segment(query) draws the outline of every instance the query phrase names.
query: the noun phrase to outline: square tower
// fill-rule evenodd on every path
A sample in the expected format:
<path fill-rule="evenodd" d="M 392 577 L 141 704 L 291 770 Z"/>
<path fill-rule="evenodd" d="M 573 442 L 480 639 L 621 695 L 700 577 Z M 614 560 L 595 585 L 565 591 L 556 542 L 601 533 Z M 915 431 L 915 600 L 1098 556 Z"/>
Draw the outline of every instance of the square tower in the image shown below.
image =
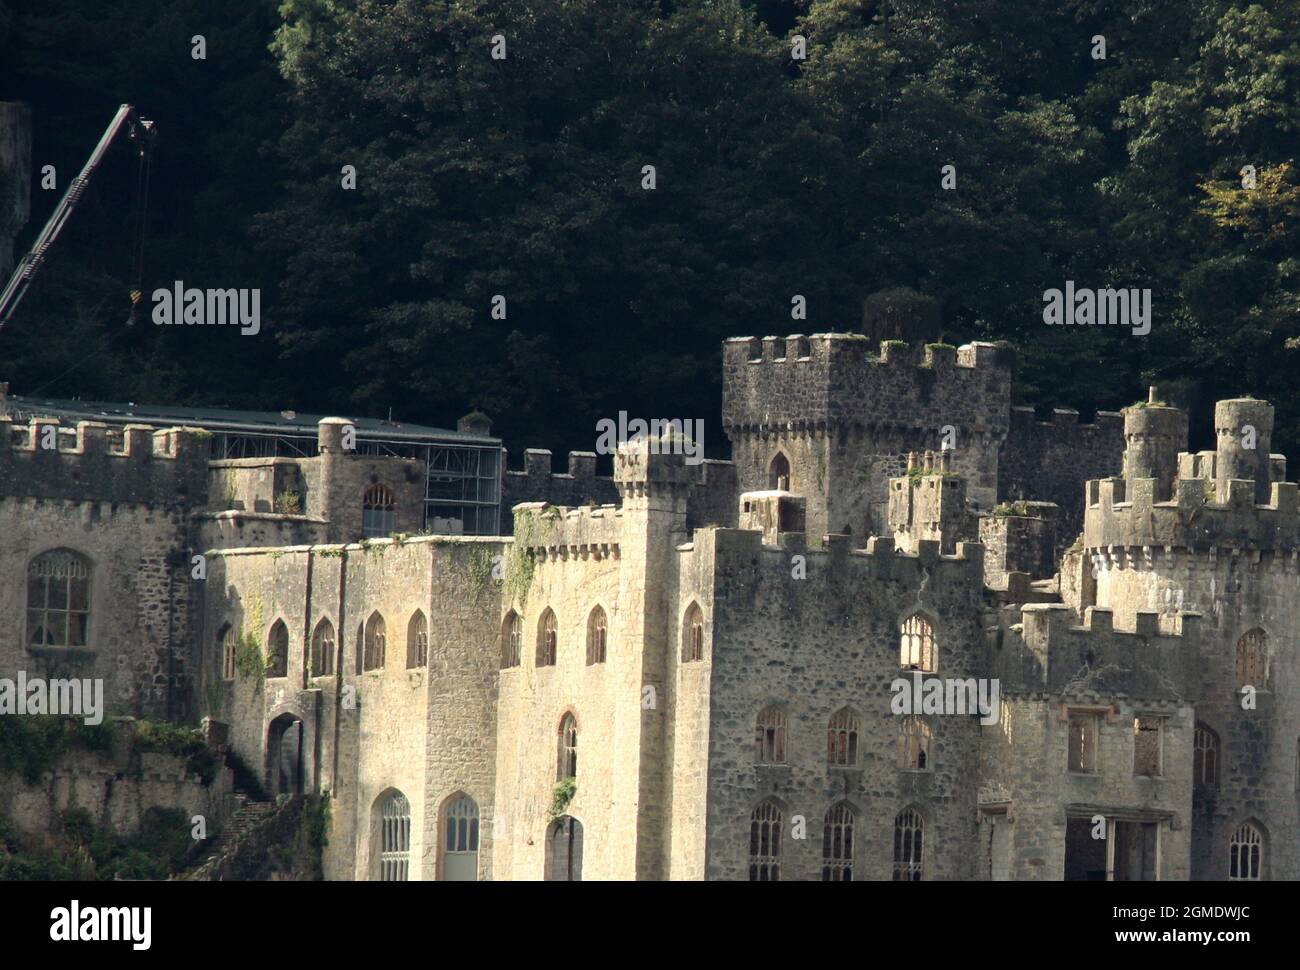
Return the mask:
<path fill-rule="evenodd" d="M 784 489 L 807 497 L 807 531 L 813 539 L 826 533 L 851 534 L 861 543 L 869 535 L 888 535 L 888 481 L 906 473 L 908 453 L 949 450 L 953 472 L 966 478 L 968 499 L 976 509 L 990 509 L 996 502 L 998 452 L 1009 428 L 1012 351 L 987 342 L 956 347 L 930 343 L 919 356 L 903 342 L 889 340 L 876 349 L 864 335 L 836 333 L 805 336 L 732 338 L 724 343 L 723 427 L 732 444 L 740 492 Z"/>

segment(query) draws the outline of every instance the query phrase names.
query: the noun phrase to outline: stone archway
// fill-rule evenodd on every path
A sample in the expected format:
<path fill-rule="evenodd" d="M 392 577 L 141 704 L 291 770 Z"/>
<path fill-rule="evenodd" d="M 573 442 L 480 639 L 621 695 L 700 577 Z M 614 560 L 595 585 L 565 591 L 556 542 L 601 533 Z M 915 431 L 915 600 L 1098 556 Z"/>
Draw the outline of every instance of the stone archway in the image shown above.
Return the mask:
<path fill-rule="evenodd" d="M 272 720 L 267 730 L 266 759 L 267 792 L 273 796 L 281 794 L 298 795 L 304 792 L 304 763 L 305 741 L 303 720 L 295 714 L 286 712 Z"/>
<path fill-rule="evenodd" d="M 548 827 L 545 849 L 545 881 L 582 881 L 583 827 L 579 819 L 566 815 L 558 818 Z"/>

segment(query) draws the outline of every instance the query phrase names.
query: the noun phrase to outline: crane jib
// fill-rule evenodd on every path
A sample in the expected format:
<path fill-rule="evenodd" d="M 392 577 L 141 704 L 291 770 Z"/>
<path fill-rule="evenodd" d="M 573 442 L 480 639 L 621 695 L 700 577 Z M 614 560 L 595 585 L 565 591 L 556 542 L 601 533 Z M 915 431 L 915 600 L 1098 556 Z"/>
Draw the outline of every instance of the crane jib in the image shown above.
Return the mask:
<path fill-rule="evenodd" d="M 154 122 L 139 118 L 132 105 L 121 105 L 79 174 L 73 179 L 27 255 L 20 261 L 0 294 L 0 327 L 4 326 L 16 309 L 46 254 L 68 220 L 95 171 L 118 135 L 127 130 L 130 138 L 139 142 L 142 160 L 147 156 L 155 129 Z M 141 236 L 143 232 L 143 216 L 141 222 Z"/>

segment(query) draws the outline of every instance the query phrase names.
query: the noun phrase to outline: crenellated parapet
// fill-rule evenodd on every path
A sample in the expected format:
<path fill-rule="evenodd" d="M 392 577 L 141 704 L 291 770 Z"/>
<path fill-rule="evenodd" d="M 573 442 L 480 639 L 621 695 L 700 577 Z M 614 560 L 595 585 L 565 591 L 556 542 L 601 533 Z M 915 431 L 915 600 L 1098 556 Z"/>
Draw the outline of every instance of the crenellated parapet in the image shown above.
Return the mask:
<path fill-rule="evenodd" d="M 919 539 L 932 539 L 938 541 L 943 552 L 952 553 L 958 540 L 966 537 L 968 529 L 965 482 L 962 477 L 952 472 L 951 452 L 909 453 L 906 476 L 890 479 L 888 499 L 888 522 L 898 548 L 912 550 Z"/>
<path fill-rule="evenodd" d="M 1265 402 L 1249 399 L 1219 402 L 1216 411 L 1217 451 L 1177 455 L 1177 476 L 1171 483 L 1167 501 L 1165 478 L 1170 462 L 1167 453 L 1154 460 L 1130 463 L 1135 471 L 1155 471 L 1162 477 L 1112 478 L 1089 481 L 1086 488 L 1083 546 L 1090 551 L 1130 550 L 1134 548 L 1203 550 L 1222 548 L 1263 552 L 1287 552 L 1300 548 L 1300 515 L 1297 510 L 1297 485 L 1276 479 L 1285 475 L 1285 459 L 1269 452 L 1273 408 Z M 1165 420 L 1170 434 L 1177 435 L 1176 422 Z"/>
<path fill-rule="evenodd" d="M 779 431 L 821 435 L 843 427 L 891 432 L 918 428 L 937 438 L 943 425 L 1002 437 L 1007 429 L 1012 353 L 992 343 L 973 343 L 957 348 L 941 344 L 928 344 L 919 365 L 907 344 L 890 340 L 875 348 L 867 337 L 849 332 L 806 335 L 731 338 L 724 343 L 723 425 L 730 439 Z"/>
<path fill-rule="evenodd" d="M 1108 699 L 1122 697 L 1184 701 L 1195 694 L 1202 616 L 1196 612 L 1179 612 L 1171 632 L 1162 632 L 1156 612 L 1138 612 L 1132 629 L 1115 629 L 1112 610 L 1088 607 L 1081 625 L 1068 605 L 1030 604 L 1015 611 L 1005 610 L 990 659 L 1004 694 L 1046 692 L 1074 697 L 1090 695 Z"/>
<path fill-rule="evenodd" d="M 1086 550 L 1135 547 L 1205 549 L 1213 547 L 1281 551 L 1300 547 L 1300 517 L 1297 513 L 1297 484 L 1282 482 L 1272 483 L 1269 504 L 1255 504 L 1255 482 L 1230 480 L 1226 502 L 1215 501 L 1213 482 L 1199 479 L 1179 480 L 1174 501 L 1155 502 L 1156 480 L 1107 479 L 1088 483 L 1083 543 Z"/>
<path fill-rule="evenodd" d="M 596 475 L 597 456 L 594 452 L 572 451 L 568 453 L 567 472 L 558 473 L 553 470 L 553 453 L 546 449 L 525 449 L 522 470 L 505 470 L 506 479 L 520 479 L 530 481 L 561 479 L 576 484 L 590 482 L 605 482 L 612 491 L 614 479 Z M 503 448 L 503 464 L 508 458 L 508 452 Z"/>
<path fill-rule="evenodd" d="M 846 535 L 825 535 L 818 547 L 800 545 L 798 552 L 807 557 L 809 576 L 816 569 L 846 570 L 841 575 L 859 579 L 913 580 L 923 572 L 931 576 L 928 582 L 961 584 L 974 582 L 976 590 L 982 587 L 984 549 L 979 543 L 959 542 L 953 555 L 941 554 L 939 541 L 919 540 L 916 550 L 909 552 L 898 549 L 891 537 L 871 537 L 864 548 L 854 548 L 853 538 Z M 713 543 L 719 557 L 730 556 L 742 561 L 761 552 L 770 557 L 760 562 L 784 565 L 785 574 L 789 575 L 789 555 L 787 549 L 763 544 L 764 534 L 759 530 L 715 529 Z"/>
<path fill-rule="evenodd" d="M 624 518 L 622 511 L 614 505 L 577 507 L 554 506 L 543 502 L 518 504 L 514 509 L 514 541 L 518 552 L 532 556 L 539 561 L 594 560 L 616 558 L 620 556 Z"/>
<path fill-rule="evenodd" d="M 523 455 L 523 466 L 520 470 L 507 469 L 508 455 L 504 448 L 502 454 L 501 529 L 508 534 L 511 528 L 511 510 L 519 504 L 539 502 L 565 506 L 614 504 L 619 496 L 613 477 L 596 475 L 597 455 L 593 452 L 569 452 L 566 472 L 554 471 L 552 451 L 542 449 L 526 449 Z"/>
<path fill-rule="evenodd" d="M 24 425 L 0 416 L 0 499 L 22 497 L 200 508 L 206 504 L 208 489 L 208 434 L 198 429 L 176 428 L 157 430 L 147 425 L 128 425 L 119 429 L 100 422 L 83 421 L 66 428 L 57 419 L 37 418 Z"/>

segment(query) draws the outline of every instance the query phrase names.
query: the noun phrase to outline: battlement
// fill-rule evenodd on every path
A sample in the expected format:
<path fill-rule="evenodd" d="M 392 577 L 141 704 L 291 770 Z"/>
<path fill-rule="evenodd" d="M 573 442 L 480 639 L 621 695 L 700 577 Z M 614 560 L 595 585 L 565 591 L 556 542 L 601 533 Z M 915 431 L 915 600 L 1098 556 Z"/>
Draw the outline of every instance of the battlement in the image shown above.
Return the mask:
<path fill-rule="evenodd" d="M 1012 352 L 1007 348 L 989 343 L 973 343 L 957 348 L 941 344 L 928 345 L 919 364 L 911 348 L 901 341 L 885 341 L 876 354 L 869 338 L 852 333 L 825 333 L 806 336 L 730 338 L 723 343 L 723 425 L 729 436 L 772 431 L 820 431 L 836 426 L 915 428 L 932 432 L 944 425 L 1002 434 L 1006 432 Z"/>
<path fill-rule="evenodd" d="M 623 519 L 623 512 L 614 505 L 577 507 L 554 506 L 544 502 L 520 503 L 514 509 L 514 539 L 519 548 L 541 560 L 590 559 L 617 558 L 620 553 Z"/>
<path fill-rule="evenodd" d="M 871 537 L 864 548 L 853 548 L 850 535 L 823 535 L 821 547 L 801 548 L 800 552 L 808 557 L 810 576 L 817 562 L 823 568 L 856 568 L 864 570 L 864 575 L 886 578 L 900 578 L 913 575 L 918 569 L 939 569 L 954 581 L 961 579 L 982 583 L 984 548 L 975 542 L 959 542 L 953 555 L 942 555 L 938 541 L 920 540 L 913 552 L 899 550 L 891 537 Z M 720 559 L 728 554 L 742 561 L 761 552 L 776 557 L 766 562 L 783 562 L 787 575 L 789 570 L 789 554 L 785 549 L 763 544 L 764 533 L 757 529 L 711 528 L 714 547 Z"/>
<path fill-rule="evenodd" d="M 1087 608 L 1082 626 L 1076 623 L 1076 613 L 1064 604 L 1028 604 L 1015 611 L 1005 611 L 1001 617 L 1000 648 L 994 650 L 993 663 L 1005 693 L 1046 691 L 1074 696 L 1091 694 L 1106 698 L 1118 696 L 1176 700 L 1185 699 L 1196 682 L 1197 653 L 1200 643 L 1202 618 L 1199 613 L 1182 612 L 1177 615 L 1174 633 L 1161 633 L 1156 612 L 1137 612 L 1133 630 L 1115 629 L 1111 609 Z"/>
<path fill-rule="evenodd" d="M 908 454 L 907 476 L 892 478 L 889 483 L 887 520 L 898 549 L 914 550 L 919 540 L 936 540 L 944 552 L 952 553 L 958 540 L 966 533 L 967 525 L 965 479 L 951 472 L 951 452 L 928 452 Z"/>
<path fill-rule="evenodd" d="M 128 425 L 119 429 L 100 422 L 81 421 L 73 428 L 62 426 L 56 418 L 35 418 L 24 426 L 0 416 L 0 498 L 31 497 L 77 501 L 103 501 L 132 504 L 202 507 L 207 502 L 207 433 L 197 429 L 177 428 L 157 430 L 147 425 Z"/>
<path fill-rule="evenodd" d="M 1300 517 L 1297 513 L 1297 485 L 1273 479 L 1275 471 L 1285 474 L 1285 459 L 1268 452 L 1274 410 L 1267 402 L 1247 399 L 1218 402 L 1215 412 L 1217 451 L 1176 455 L 1177 477 L 1170 482 L 1163 478 L 1109 478 L 1089 481 L 1086 487 L 1083 543 L 1088 550 L 1141 546 L 1195 549 L 1218 548 L 1290 550 L 1300 545 Z M 1165 438 L 1176 437 L 1181 427 L 1175 415 L 1161 418 Z M 1157 462 L 1143 461 L 1143 467 L 1156 464 L 1163 475 L 1175 464 L 1166 455 Z"/>
<path fill-rule="evenodd" d="M 600 479 L 612 483 L 612 477 L 596 475 L 597 456 L 594 452 L 580 451 L 572 451 L 568 453 L 567 473 L 557 473 L 553 471 L 553 453 L 546 449 L 525 449 L 523 469 L 519 470 L 506 470 L 505 475 L 532 478 L 554 477 L 571 479 L 577 481 Z M 508 451 L 503 449 L 503 466 L 508 459 Z"/>
<path fill-rule="evenodd" d="M 1010 409 L 1010 429 L 1013 434 L 1030 433 L 1049 433 L 1072 432 L 1082 434 L 1124 432 L 1124 418 L 1120 412 L 1108 411 L 1096 411 L 1092 422 L 1081 422 L 1078 410 L 1070 408 L 1053 408 L 1051 420 L 1039 420 L 1035 408 L 1027 406 L 1015 406 Z"/>
<path fill-rule="evenodd" d="M 604 505 L 618 501 L 618 492 L 613 477 L 596 475 L 597 457 L 594 452 L 569 452 L 566 474 L 553 471 L 553 453 L 544 449 L 527 449 L 524 453 L 523 469 L 519 470 L 506 469 L 502 477 L 502 529 L 509 532 L 512 508 L 523 503 L 549 503 L 561 506 Z M 502 467 L 507 466 L 508 452 L 502 450 Z"/>
<path fill-rule="evenodd" d="M 684 454 L 679 453 L 671 433 L 658 438 L 640 438 L 620 444 L 614 459 L 614 479 L 621 495 L 625 497 L 646 495 L 656 493 L 683 493 L 703 482 L 704 474 L 702 464 L 692 464 Z"/>
<path fill-rule="evenodd" d="M 1174 500 L 1167 502 L 1155 502 L 1156 480 L 1108 479 L 1088 482 L 1083 541 L 1085 549 L 1142 546 L 1200 549 L 1219 547 L 1267 550 L 1289 550 L 1300 546 L 1300 517 L 1297 513 L 1297 484 L 1282 482 L 1272 483 L 1269 504 L 1255 505 L 1255 482 L 1229 480 L 1227 501 L 1215 502 L 1214 482 L 1201 479 L 1179 479 Z"/>

